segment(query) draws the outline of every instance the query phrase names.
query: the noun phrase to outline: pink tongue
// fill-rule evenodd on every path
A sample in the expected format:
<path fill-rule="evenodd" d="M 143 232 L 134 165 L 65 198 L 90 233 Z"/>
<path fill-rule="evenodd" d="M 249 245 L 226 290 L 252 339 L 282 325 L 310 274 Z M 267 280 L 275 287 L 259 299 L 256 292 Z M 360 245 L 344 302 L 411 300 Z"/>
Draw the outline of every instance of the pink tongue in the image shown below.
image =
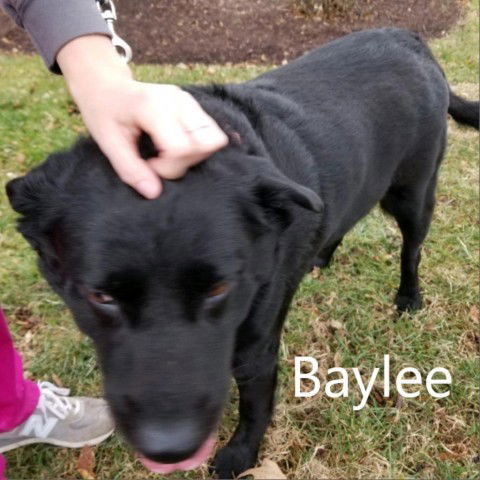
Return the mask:
<path fill-rule="evenodd" d="M 167 474 L 177 470 L 181 470 L 185 471 L 194 469 L 198 467 L 207 460 L 212 450 L 215 443 L 215 435 L 208 438 L 195 454 L 190 458 L 178 463 L 168 464 L 158 463 L 140 456 L 140 460 L 146 468 L 155 473 Z"/>

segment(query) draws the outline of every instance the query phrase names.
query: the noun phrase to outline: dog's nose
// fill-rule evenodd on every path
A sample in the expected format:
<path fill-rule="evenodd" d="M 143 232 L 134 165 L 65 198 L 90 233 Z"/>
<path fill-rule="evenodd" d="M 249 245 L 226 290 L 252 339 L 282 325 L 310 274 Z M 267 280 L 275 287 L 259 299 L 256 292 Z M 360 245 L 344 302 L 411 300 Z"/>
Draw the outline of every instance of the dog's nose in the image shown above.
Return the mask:
<path fill-rule="evenodd" d="M 154 424 L 145 426 L 138 431 L 136 437 L 136 445 L 142 455 L 153 461 L 163 463 L 176 463 L 187 459 L 193 456 L 199 448 L 203 439 L 199 427 L 192 421 L 186 420 L 182 420 L 177 422 L 171 422 L 163 424 Z"/>

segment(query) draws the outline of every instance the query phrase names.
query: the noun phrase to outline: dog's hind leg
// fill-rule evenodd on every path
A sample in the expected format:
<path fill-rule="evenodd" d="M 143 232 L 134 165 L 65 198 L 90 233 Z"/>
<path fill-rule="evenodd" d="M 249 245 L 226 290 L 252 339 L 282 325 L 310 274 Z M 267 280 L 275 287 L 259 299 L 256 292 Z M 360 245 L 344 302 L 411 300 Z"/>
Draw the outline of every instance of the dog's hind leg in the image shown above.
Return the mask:
<path fill-rule="evenodd" d="M 426 198 L 422 195 L 418 195 L 416 191 L 412 191 L 407 187 L 391 187 L 381 202 L 382 208 L 393 216 L 397 221 L 403 237 L 403 244 L 401 254 L 401 279 L 395 302 L 399 311 L 412 311 L 420 308 L 422 304 L 418 276 L 418 267 L 421 256 L 421 245 L 428 231 L 433 208 L 433 197 Z"/>
<path fill-rule="evenodd" d="M 383 209 L 396 219 L 403 237 L 403 244 L 401 254 L 401 279 L 395 302 L 397 307 L 400 312 L 417 310 L 421 307 L 422 303 L 419 285 L 418 268 L 421 257 L 421 246 L 428 232 L 435 202 L 435 189 L 437 181 L 437 174 L 443 153 L 443 147 L 441 153 L 432 166 L 434 171 L 430 173 L 430 178 L 422 182 L 418 180 L 407 185 L 395 184 L 391 186 L 380 203 Z"/>

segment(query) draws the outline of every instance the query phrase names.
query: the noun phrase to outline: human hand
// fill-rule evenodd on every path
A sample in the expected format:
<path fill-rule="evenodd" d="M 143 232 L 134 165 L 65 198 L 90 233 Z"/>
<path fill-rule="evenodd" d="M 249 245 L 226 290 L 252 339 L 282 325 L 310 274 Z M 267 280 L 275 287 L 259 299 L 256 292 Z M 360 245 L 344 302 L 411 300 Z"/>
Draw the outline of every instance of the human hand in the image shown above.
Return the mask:
<path fill-rule="evenodd" d="M 67 82 L 70 91 L 79 108 L 88 129 L 122 180 L 147 198 L 154 198 L 161 193 L 161 178 L 174 179 L 182 177 L 190 167 L 227 145 L 228 137 L 204 111 L 191 95 L 175 86 L 143 83 L 134 80 L 130 70 L 118 56 L 109 39 L 99 35 L 89 35 L 72 40 L 60 50 L 57 60 Z M 158 157 L 143 160 L 138 152 L 137 141 L 142 132 L 148 133 L 159 151 Z"/>

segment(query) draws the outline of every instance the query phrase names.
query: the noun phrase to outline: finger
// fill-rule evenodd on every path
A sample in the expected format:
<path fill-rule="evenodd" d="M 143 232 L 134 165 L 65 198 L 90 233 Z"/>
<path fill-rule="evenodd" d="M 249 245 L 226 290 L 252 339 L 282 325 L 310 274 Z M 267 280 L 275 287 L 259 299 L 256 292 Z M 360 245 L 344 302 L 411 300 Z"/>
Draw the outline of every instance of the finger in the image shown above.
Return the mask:
<path fill-rule="evenodd" d="M 142 111 L 137 120 L 140 127 L 148 134 L 159 151 L 159 158 L 169 158 L 173 160 L 182 160 L 190 156 L 195 149 L 193 142 L 178 120 L 178 116 L 175 111 L 167 107 L 163 108 L 162 110 L 150 107 L 149 111 Z"/>
<path fill-rule="evenodd" d="M 174 180 L 184 176 L 188 168 L 198 163 L 216 151 L 228 144 L 228 138 L 211 117 L 207 115 L 193 97 L 185 92 L 178 92 L 176 96 L 178 100 L 176 111 L 168 117 L 169 124 L 165 125 L 161 119 L 151 120 L 150 125 L 156 125 L 156 129 L 151 131 L 151 135 L 161 152 L 160 157 L 149 159 L 149 164 L 162 178 Z M 170 142 L 176 137 L 172 136 L 177 135 L 176 144 L 173 149 Z M 172 133 L 172 128 L 176 128 L 176 133 Z M 164 113 L 163 118 L 166 118 Z"/>
<path fill-rule="evenodd" d="M 137 145 L 137 138 L 133 135 L 122 132 L 109 133 L 111 134 L 102 136 L 102 138 L 111 138 L 116 140 L 111 142 L 99 142 L 100 147 L 109 160 L 112 166 L 122 180 L 143 196 L 149 199 L 156 198 L 161 192 L 161 181 L 153 170 L 149 167 L 148 163 L 139 156 Z"/>
<path fill-rule="evenodd" d="M 181 178 L 186 172 L 189 167 L 207 155 L 199 148 L 181 125 L 175 112 L 162 111 L 162 115 L 149 117 L 149 115 L 144 116 L 144 129 L 150 136 L 153 142 L 159 150 L 158 156 L 148 160 L 149 167 L 154 171 L 162 178 L 171 180 Z"/>
<path fill-rule="evenodd" d="M 175 180 L 181 178 L 185 175 L 189 168 L 193 163 L 185 160 L 160 158 L 158 157 L 147 160 L 150 168 L 163 178 L 169 180 Z"/>
<path fill-rule="evenodd" d="M 195 99 L 188 92 L 182 92 L 180 105 L 178 109 L 179 117 L 179 121 L 195 143 L 199 154 L 209 153 L 214 152 L 222 148 L 228 144 L 228 137 L 220 128 L 214 120 L 206 113 Z"/>

